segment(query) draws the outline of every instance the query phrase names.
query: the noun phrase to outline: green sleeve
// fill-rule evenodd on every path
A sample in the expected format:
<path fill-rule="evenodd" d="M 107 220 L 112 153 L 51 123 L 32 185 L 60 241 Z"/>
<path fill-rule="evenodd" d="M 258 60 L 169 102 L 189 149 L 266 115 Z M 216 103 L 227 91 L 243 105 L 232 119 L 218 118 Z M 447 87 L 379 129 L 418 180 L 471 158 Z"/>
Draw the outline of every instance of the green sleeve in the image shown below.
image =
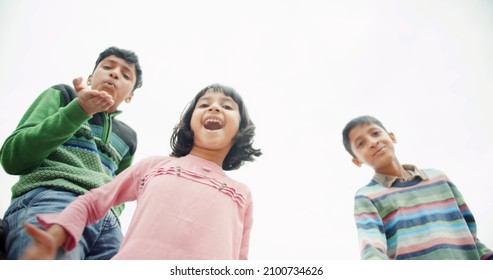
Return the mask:
<path fill-rule="evenodd" d="M 86 114 L 75 99 L 65 106 L 62 95 L 58 90 L 51 88 L 42 93 L 33 103 L 26 112 L 19 123 L 16 129 L 5 141 L 0 151 L 0 160 L 6 172 L 12 175 L 20 175 L 25 174 L 40 165 L 43 160 L 60 145 L 66 141 L 80 128 L 83 123 L 92 117 Z"/>

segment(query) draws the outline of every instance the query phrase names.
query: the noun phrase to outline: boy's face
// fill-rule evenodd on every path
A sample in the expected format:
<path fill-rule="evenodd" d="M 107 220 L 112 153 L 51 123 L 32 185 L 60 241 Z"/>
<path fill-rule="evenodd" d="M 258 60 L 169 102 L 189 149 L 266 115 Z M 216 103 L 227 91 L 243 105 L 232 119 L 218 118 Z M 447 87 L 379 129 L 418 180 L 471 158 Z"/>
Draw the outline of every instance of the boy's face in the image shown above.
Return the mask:
<path fill-rule="evenodd" d="M 372 167 L 377 172 L 386 174 L 385 169 L 391 167 L 395 159 L 394 143 L 397 143 L 393 133 L 388 133 L 382 128 L 375 124 L 369 123 L 357 126 L 352 129 L 349 134 L 349 137 L 351 148 L 356 157 L 352 160 L 355 165 L 360 166 L 364 163 Z"/>
<path fill-rule="evenodd" d="M 114 112 L 123 101 L 130 102 L 133 95 L 133 88 L 136 82 L 136 72 L 135 65 L 129 63 L 125 60 L 114 55 L 110 55 L 102 60 L 97 66 L 93 73 L 88 77 L 87 84 L 93 89 L 106 92 L 112 96 L 114 101 L 113 106 L 109 108 L 107 112 Z"/>

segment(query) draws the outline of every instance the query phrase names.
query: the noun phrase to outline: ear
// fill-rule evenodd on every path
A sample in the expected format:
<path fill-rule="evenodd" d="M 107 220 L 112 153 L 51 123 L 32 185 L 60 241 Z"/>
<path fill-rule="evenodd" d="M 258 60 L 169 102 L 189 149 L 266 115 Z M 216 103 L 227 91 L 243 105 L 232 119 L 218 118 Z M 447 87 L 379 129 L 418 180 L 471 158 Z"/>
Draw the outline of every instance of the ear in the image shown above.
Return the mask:
<path fill-rule="evenodd" d="M 129 102 L 131 101 L 133 96 L 134 96 L 134 92 L 130 93 L 130 94 L 126 99 L 125 97 L 125 102 L 127 103 L 131 103 Z"/>
<path fill-rule="evenodd" d="M 397 141 L 395 136 L 392 131 L 391 133 L 390 131 L 389 135 L 393 142 L 393 143 L 397 143 Z"/>
<path fill-rule="evenodd" d="M 363 163 L 364 162 L 362 162 L 358 159 L 357 158 L 353 158 L 352 161 L 356 166 L 361 167 Z"/>
<path fill-rule="evenodd" d="M 92 80 L 92 75 L 89 75 L 87 79 L 86 84 L 89 86 L 91 86 Z"/>

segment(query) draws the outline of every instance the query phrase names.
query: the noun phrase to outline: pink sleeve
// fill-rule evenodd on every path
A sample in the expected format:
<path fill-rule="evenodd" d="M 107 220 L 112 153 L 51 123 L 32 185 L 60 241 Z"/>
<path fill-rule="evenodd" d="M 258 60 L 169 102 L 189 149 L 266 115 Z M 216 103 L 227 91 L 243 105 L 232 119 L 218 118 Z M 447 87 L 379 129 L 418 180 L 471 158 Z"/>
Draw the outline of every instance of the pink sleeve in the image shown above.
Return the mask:
<path fill-rule="evenodd" d="M 58 224 L 66 230 L 68 237 L 63 246 L 66 251 L 72 250 L 77 244 L 81 236 L 85 226 L 96 223 L 108 212 L 110 208 L 125 202 L 136 200 L 138 195 L 139 181 L 139 174 L 147 169 L 145 164 L 138 163 L 124 171 L 114 178 L 111 182 L 80 196 L 66 207 L 61 213 L 53 214 L 43 214 L 36 216 L 41 226 L 47 229 L 53 224 Z"/>
<path fill-rule="evenodd" d="M 243 234 L 241 244 L 239 259 L 242 260 L 247 260 L 248 258 L 249 246 L 250 236 L 250 232 L 252 227 L 253 221 L 253 217 L 252 213 L 253 209 L 253 204 L 251 201 L 247 206 L 245 213 L 244 221 Z"/>

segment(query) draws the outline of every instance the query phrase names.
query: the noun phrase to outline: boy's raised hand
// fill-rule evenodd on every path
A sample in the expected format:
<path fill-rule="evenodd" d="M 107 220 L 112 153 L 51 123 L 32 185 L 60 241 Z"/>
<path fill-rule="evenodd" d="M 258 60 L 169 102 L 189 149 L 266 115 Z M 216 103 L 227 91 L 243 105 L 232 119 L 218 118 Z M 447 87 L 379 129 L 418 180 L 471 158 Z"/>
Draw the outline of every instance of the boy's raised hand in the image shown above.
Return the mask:
<path fill-rule="evenodd" d="M 92 115 L 99 112 L 103 112 L 108 110 L 114 103 L 114 101 L 111 95 L 104 91 L 100 91 L 89 88 L 82 84 L 83 77 L 80 77 L 73 80 L 73 84 L 78 96 L 77 100 L 82 109 L 89 115 L 93 116 Z"/>
<path fill-rule="evenodd" d="M 54 238 L 51 234 L 38 228 L 31 224 L 24 224 L 25 229 L 33 239 L 33 243 L 26 250 L 22 255 L 21 259 L 26 260 L 50 260 L 55 258 L 57 250 L 56 240 Z"/>

